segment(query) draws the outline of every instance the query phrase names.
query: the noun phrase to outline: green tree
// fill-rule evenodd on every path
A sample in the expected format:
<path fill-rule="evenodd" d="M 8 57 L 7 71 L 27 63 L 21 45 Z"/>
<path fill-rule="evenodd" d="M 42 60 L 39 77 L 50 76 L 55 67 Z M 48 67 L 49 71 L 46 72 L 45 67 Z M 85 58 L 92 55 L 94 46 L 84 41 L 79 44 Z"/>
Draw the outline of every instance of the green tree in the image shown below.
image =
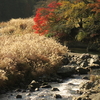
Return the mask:
<path fill-rule="evenodd" d="M 89 16 L 89 9 L 87 9 L 87 4 L 86 4 L 83 2 L 76 2 L 78 3 L 74 2 L 66 1 L 61 1 L 61 3 L 62 5 L 54 11 L 55 16 L 51 17 L 48 22 L 49 22 L 51 28 L 50 32 L 51 30 L 51 34 L 52 32 L 56 32 L 57 35 L 57 33 L 61 35 L 59 36 L 63 36 L 65 37 L 66 35 L 66 38 L 73 37 L 75 37 L 76 36 L 78 40 L 84 39 L 83 38 L 86 36 L 87 32 L 86 35 L 84 31 L 84 37 L 83 37 L 79 39 L 79 35 L 77 35 L 77 32 L 80 33 L 81 30 L 83 32 L 85 27 L 86 21 L 85 23 L 85 18 L 86 20 Z M 75 29 L 79 31 L 74 32 L 73 34 L 72 30 Z"/>
<path fill-rule="evenodd" d="M 79 2 L 73 1 L 64 0 L 62 1 L 61 2 L 62 5 L 53 12 L 56 15 L 52 17 L 48 21 L 51 28 L 50 33 L 56 34 L 58 33 L 61 39 L 61 35 L 63 40 L 65 37 L 66 41 L 68 39 L 72 39 L 76 38 L 79 41 L 86 39 L 91 39 L 91 37 L 93 37 L 97 34 L 99 33 L 96 33 L 100 31 L 100 13 L 96 13 L 92 12 L 91 13 L 92 9 L 89 5 L 91 3 L 87 1 L 88 2 L 82 0 L 78 1 Z M 63 34 L 65 35 L 62 35 Z"/>

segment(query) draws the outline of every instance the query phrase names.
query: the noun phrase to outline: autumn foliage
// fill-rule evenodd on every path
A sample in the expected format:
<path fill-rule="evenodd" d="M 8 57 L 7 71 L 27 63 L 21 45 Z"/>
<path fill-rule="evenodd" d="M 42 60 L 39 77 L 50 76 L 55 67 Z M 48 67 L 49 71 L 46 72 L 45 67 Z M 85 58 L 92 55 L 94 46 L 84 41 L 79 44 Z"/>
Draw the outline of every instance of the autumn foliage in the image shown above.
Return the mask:
<path fill-rule="evenodd" d="M 93 12 L 100 13 L 100 0 L 95 0 L 95 2 L 93 3 L 88 4 L 89 7 L 93 9 L 91 11 Z"/>
<path fill-rule="evenodd" d="M 61 36 L 63 39 L 63 37 L 67 39 L 76 39 L 80 41 L 84 39 L 88 39 L 92 37 L 91 36 L 95 37 L 95 34 L 99 34 L 100 28 L 100 0 L 90 0 L 92 1 L 87 0 L 83 1 L 84 0 L 73 0 L 75 1 L 60 0 L 59 2 L 55 2 L 55 1 L 50 3 L 46 8 L 38 8 L 36 12 L 36 14 L 34 18 L 35 25 L 33 25 L 33 29 L 36 31 L 34 32 L 41 35 L 52 36 L 57 37 L 61 39 Z M 73 31 L 74 29 L 74 33 Z"/>
<path fill-rule="evenodd" d="M 35 29 L 35 33 L 37 33 L 41 35 L 48 34 L 49 28 L 50 28 L 48 24 L 50 17 L 53 17 L 54 15 L 53 11 L 62 4 L 60 3 L 58 3 L 54 1 L 55 2 L 50 3 L 47 7 L 48 8 L 38 8 L 36 12 L 36 16 L 34 18 L 35 25 L 33 25 L 33 29 Z"/>

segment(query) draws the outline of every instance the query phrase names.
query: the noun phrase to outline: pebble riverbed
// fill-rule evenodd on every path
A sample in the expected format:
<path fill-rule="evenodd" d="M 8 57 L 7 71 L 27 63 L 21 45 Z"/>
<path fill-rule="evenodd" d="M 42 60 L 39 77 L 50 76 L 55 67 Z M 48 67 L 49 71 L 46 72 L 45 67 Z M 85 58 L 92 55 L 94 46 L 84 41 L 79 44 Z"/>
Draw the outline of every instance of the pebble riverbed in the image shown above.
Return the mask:
<path fill-rule="evenodd" d="M 65 79 L 63 83 L 53 83 L 55 82 L 49 83 L 52 87 L 53 88 L 57 88 L 60 90 L 58 91 L 51 91 L 51 88 L 44 88 L 46 89 L 42 88 L 39 88 L 39 91 L 31 92 L 30 93 L 27 89 L 25 92 L 20 91 L 22 92 L 9 91 L 8 93 L 0 95 L 0 100 L 72 100 L 73 96 L 77 96 L 80 94 L 77 94 L 77 92 L 79 89 L 79 85 L 83 82 L 88 81 L 83 79 L 82 80 L 81 76 L 75 75 L 74 78 Z M 55 98 L 54 95 L 57 94 L 61 95 L 62 98 Z M 16 95 L 20 95 L 23 97 L 21 98 L 16 98 Z"/>

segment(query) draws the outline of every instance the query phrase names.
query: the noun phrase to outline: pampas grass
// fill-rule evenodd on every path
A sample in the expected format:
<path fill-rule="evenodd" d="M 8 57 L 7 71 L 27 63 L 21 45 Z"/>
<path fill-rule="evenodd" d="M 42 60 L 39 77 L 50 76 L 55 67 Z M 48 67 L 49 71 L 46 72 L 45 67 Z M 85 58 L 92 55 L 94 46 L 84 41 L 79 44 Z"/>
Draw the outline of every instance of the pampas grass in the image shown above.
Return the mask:
<path fill-rule="evenodd" d="M 32 18 L 28 18 L 24 19 L 20 18 L 18 19 L 12 19 L 9 21 L 8 22 L 4 22 L 0 23 L 0 28 L 1 26 L 0 33 L 3 34 L 10 34 L 8 35 L 17 34 L 24 34 L 33 32 L 33 31 L 32 27 L 34 23 Z"/>
<path fill-rule="evenodd" d="M 39 36 L 39 35 L 34 33 L 32 29 L 32 27 L 34 23 L 32 18 L 27 19 L 23 19 L 19 18 L 20 19 L 12 19 L 9 21 L 0 23 L 0 34 L 1 32 L 0 39 L 0 69 L 5 71 L 6 72 L 4 76 L 8 79 L 7 85 L 8 83 L 11 85 L 15 84 L 15 82 L 21 82 L 19 81 L 28 77 L 28 81 L 30 77 L 32 77 L 31 78 L 46 74 L 54 73 L 56 69 L 60 67 L 62 63 L 63 57 L 63 55 L 66 55 L 68 48 L 62 45 L 53 39 L 52 38 L 48 38 L 44 36 Z M 2 78 L 1 80 L 3 80 Z"/>
<path fill-rule="evenodd" d="M 0 68 L 3 68 L 8 66 L 15 65 L 18 63 L 21 63 L 30 62 L 30 60 L 35 61 L 33 62 L 40 60 L 38 61 L 43 60 L 45 64 L 46 62 L 51 64 L 52 65 L 56 65 L 54 64 L 60 63 L 60 62 L 63 58 L 62 54 L 63 55 L 67 53 L 67 48 L 61 45 L 54 40 L 50 38 L 47 38 L 43 36 L 39 36 L 39 35 L 32 33 L 34 34 L 27 34 L 19 36 L 14 35 L 8 36 L 10 35 L 6 35 L 0 36 L 0 58 L 1 56 L 0 61 Z M 39 65 L 38 63 L 37 66 Z"/>

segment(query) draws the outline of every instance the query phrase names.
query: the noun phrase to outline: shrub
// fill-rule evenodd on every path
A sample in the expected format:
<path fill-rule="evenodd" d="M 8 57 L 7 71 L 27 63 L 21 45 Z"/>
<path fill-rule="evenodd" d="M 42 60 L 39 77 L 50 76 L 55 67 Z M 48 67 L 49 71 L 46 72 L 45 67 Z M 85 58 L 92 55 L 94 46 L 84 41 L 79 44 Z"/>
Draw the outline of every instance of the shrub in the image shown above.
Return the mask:
<path fill-rule="evenodd" d="M 68 48 L 61 45 L 54 40 L 50 38 L 49 39 L 43 36 L 40 36 L 36 34 L 25 34 L 23 35 L 4 35 L 0 36 L 0 69 L 4 69 L 7 73 L 6 74 L 10 83 L 16 81 L 21 80 L 27 77 L 33 77 L 45 74 L 53 73 L 54 70 L 59 67 L 62 63 L 63 55 L 65 55 L 67 52 Z"/>

